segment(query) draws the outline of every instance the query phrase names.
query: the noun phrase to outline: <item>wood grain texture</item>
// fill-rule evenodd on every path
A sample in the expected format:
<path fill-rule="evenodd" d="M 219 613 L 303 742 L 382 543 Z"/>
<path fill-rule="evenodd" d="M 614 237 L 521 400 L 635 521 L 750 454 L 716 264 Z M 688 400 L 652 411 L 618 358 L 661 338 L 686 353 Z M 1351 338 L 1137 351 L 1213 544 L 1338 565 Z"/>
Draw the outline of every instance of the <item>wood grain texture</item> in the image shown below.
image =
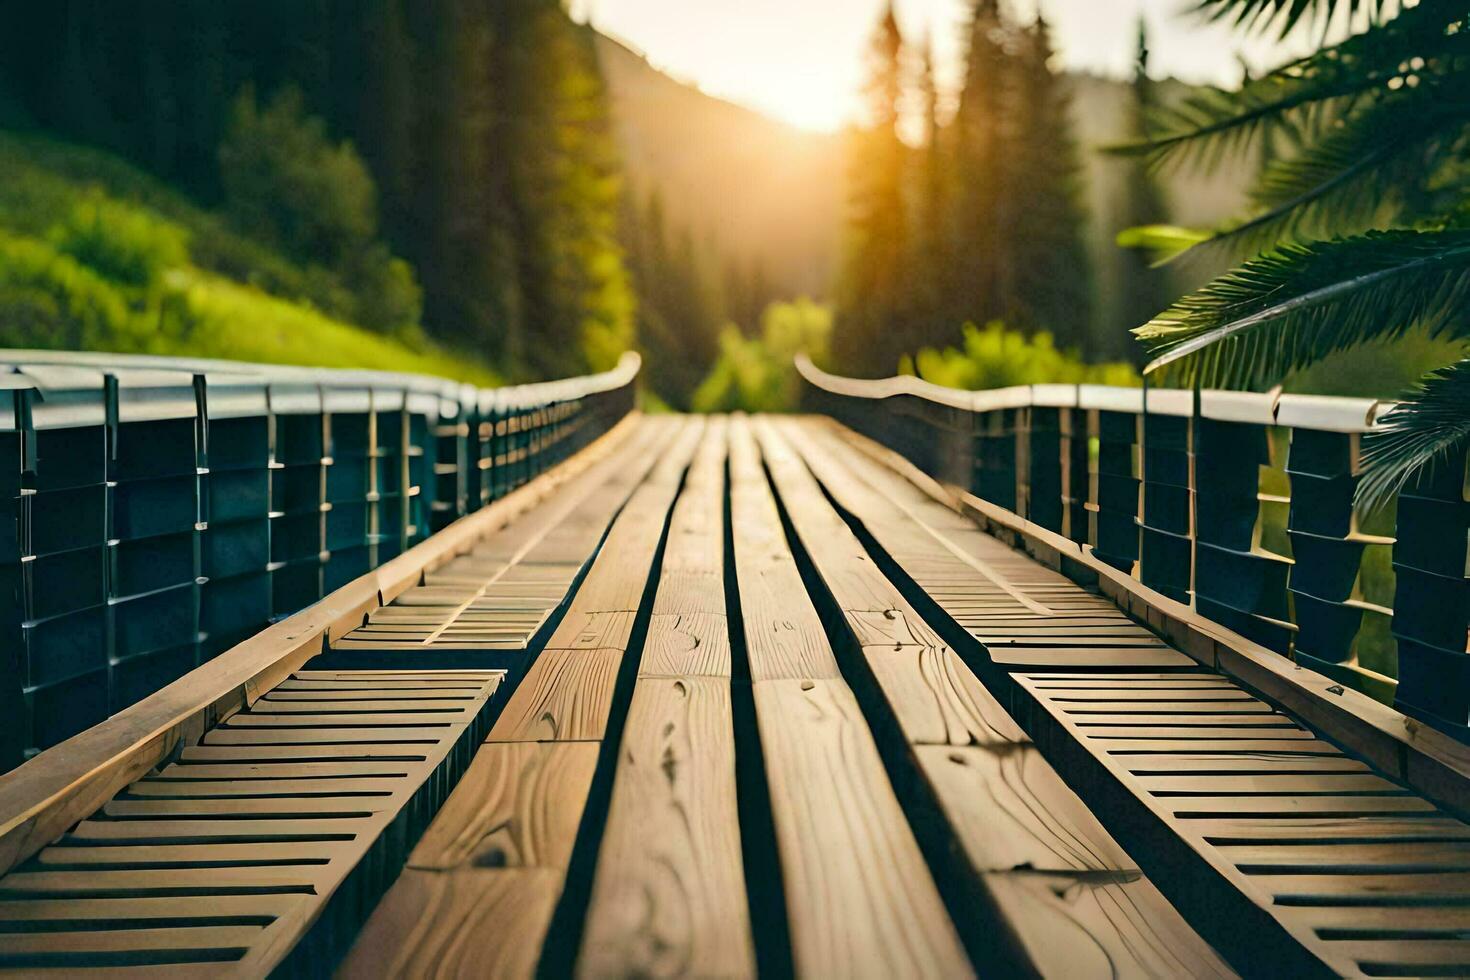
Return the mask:
<path fill-rule="evenodd" d="M 405 870 L 368 921 L 336 975 L 345 980 L 370 980 L 374 978 L 532 978 L 546 929 L 561 888 L 561 872 L 535 868 L 487 869 L 470 867 L 446 871 Z"/>
<path fill-rule="evenodd" d="M 935 711 L 919 712 L 912 706 L 955 699 L 936 694 L 937 671 L 924 678 L 916 655 L 910 662 L 898 657 L 910 648 L 869 645 L 860 650 L 896 716 L 960 852 L 964 855 L 970 880 L 992 895 L 989 909 L 967 909 L 972 929 L 1044 937 L 1031 946 L 1024 942 L 1014 944 L 1025 968 L 1042 974 L 1114 976 L 1115 961 L 1099 949 L 1128 950 L 1136 927 L 1095 914 L 1081 927 L 1076 910 L 1059 901 L 1000 899 L 1006 883 L 990 876 L 1033 875 L 1039 870 L 1061 875 L 1099 876 L 1110 882 L 1143 880 L 1137 867 L 1028 741 L 989 737 L 989 745 L 972 743 L 968 725 L 935 724 Z M 870 608 L 875 593 L 885 596 L 888 608 L 907 608 L 897 588 L 879 577 L 866 576 L 861 588 L 853 585 L 855 577 L 866 575 L 864 548 L 821 495 L 814 478 L 786 444 L 774 424 L 760 428 L 761 445 L 777 489 L 818 572 L 841 608 Z M 1212 965 L 1215 972 L 1228 972 L 1209 947 L 1165 901 L 1149 911 L 1153 927 L 1179 945 L 1182 958 Z M 838 501 L 844 498 L 840 485 L 853 479 L 814 453 L 807 460 Z M 983 700 L 971 702 L 997 720 L 984 726 L 994 731 L 1015 728 L 1008 714 Z M 930 660 L 970 680 L 972 692 L 986 691 L 958 658 L 939 662 L 937 649 Z M 915 744 L 917 736 L 949 741 L 958 728 L 960 745 Z M 782 431 L 795 430 L 797 423 L 786 423 Z M 905 704 L 912 728 L 903 722 Z M 1154 963 L 1155 975 L 1168 975 Z M 870 525 L 876 540 L 883 536 Z"/>
<path fill-rule="evenodd" d="M 548 867 L 566 870 L 597 760 L 598 750 L 596 743 L 549 743 L 509 742 L 483 744 L 453 793 L 409 857 L 408 866 L 424 870 L 446 870 L 465 867 Z"/>
<path fill-rule="evenodd" d="M 1027 735 L 954 652 L 947 647 L 922 647 L 865 649 L 866 660 L 911 744 L 934 744 L 1004 746 L 1031 741 Z"/>
<path fill-rule="evenodd" d="M 582 976 L 753 976 L 754 952 L 747 908 L 735 790 L 733 727 L 728 680 L 716 678 L 640 678 L 635 689 L 619 754 L 612 799 L 595 875 L 578 971 Z"/>
<path fill-rule="evenodd" d="M 623 649 L 584 650 L 559 650 L 547 649 L 538 656 L 493 727 L 487 742 L 600 740 L 604 734 Z"/>
<path fill-rule="evenodd" d="M 743 626 L 752 681 L 791 678 L 837 678 L 841 676 L 823 626 L 808 596 L 786 540 L 776 505 L 760 465 L 758 451 L 747 419 L 734 419 L 730 428 L 731 517 Z"/>
<path fill-rule="evenodd" d="M 655 613 L 651 617 L 642 653 L 640 676 L 708 676 L 729 677 L 731 672 L 731 652 L 727 617 L 722 613 L 697 613 L 667 614 Z"/>
<path fill-rule="evenodd" d="M 984 887 L 996 903 L 1012 912 L 1009 917 L 1015 935 L 1042 977 L 1111 977 L 1198 978 L 1235 976 L 1234 971 L 1194 934 L 1152 884 L 1140 877 L 1127 880 L 1020 872 L 984 876 Z"/>
<path fill-rule="evenodd" d="M 850 690 L 839 680 L 767 680 L 754 685 L 754 697 L 770 789 L 796 966 L 801 975 L 815 977 L 963 976 L 973 972 L 892 789 L 865 720 Z"/>
<path fill-rule="evenodd" d="M 1135 872 L 1136 866 L 1032 745 L 1021 744 L 996 748 L 924 746 L 915 749 L 920 764 L 973 867 L 980 872 L 1019 870 L 1089 872 Z"/>
<path fill-rule="evenodd" d="M 438 850 L 427 855 L 426 863 L 476 853 L 487 839 L 489 860 L 537 860 L 537 866 L 482 868 L 472 862 L 443 869 L 410 868 L 388 893 L 344 965 L 344 974 L 355 976 L 525 976 L 534 971 L 565 877 L 564 862 L 574 842 L 566 836 L 585 807 L 590 779 L 581 775 L 587 763 L 568 756 L 532 756 L 555 763 L 536 773 L 494 776 L 499 796 L 487 809 L 483 797 L 492 775 L 459 785 L 426 835 Z M 631 622 L 631 617 L 594 615 L 637 610 L 645 592 L 662 532 L 685 468 L 703 431 L 703 422 L 671 419 L 663 430 L 664 444 L 670 446 L 627 499 L 553 636 L 505 706 L 482 751 L 495 754 L 532 751 L 519 743 L 582 741 L 595 752 L 605 732 L 624 647 L 576 649 L 590 624 Z M 623 637 L 599 625 L 597 636 Z M 537 745 L 536 750 L 559 750 L 565 746 Z"/>
<path fill-rule="evenodd" d="M 807 976 L 962 976 L 973 972 L 889 781 L 866 721 L 837 667 L 824 629 L 796 569 L 747 419 L 732 421 L 730 436 L 731 511 L 736 568 L 755 707 L 776 832 L 795 966 Z"/>
<path fill-rule="evenodd" d="M 1232 952 L 1236 955 L 1294 956 L 1339 975 L 1394 975 L 1460 971 L 1460 941 L 1438 942 L 1435 907 L 1465 906 L 1470 885 L 1461 875 L 1470 870 L 1470 828 L 1357 760 L 1348 758 L 1232 683 L 1177 689 L 1176 702 L 1160 701 L 1169 685 L 1133 674 L 1102 674 L 1061 677 L 1037 672 L 1020 678 L 1021 690 L 1033 700 L 1037 719 L 1096 756 L 1107 774 L 1106 793 L 1130 793 L 1154 818 L 1145 825 L 1151 838 L 1174 849 L 1173 872 L 1197 890 L 1206 881 L 1218 890 L 1211 909 L 1228 921 L 1253 922 Z M 1319 927 L 1297 907 L 1331 912 L 1332 927 Z M 1369 909 L 1397 905 L 1391 928 Z M 1290 752 L 1292 742 L 1311 745 L 1311 751 Z M 1193 702 L 1203 689 L 1214 699 Z M 1250 742 L 1263 737 L 1274 740 L 1262 746 Z"/>

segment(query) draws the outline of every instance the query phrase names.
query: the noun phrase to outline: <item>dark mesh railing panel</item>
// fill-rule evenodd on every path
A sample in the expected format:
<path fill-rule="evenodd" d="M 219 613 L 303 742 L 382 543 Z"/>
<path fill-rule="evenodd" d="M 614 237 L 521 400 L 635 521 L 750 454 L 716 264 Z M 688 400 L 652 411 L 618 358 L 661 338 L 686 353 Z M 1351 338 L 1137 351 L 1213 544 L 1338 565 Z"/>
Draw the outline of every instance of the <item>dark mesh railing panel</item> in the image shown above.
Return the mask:
<path fill-rule="evenodd" d="M 0 771 L 128 707 L 283 616 L 290 615 L 424 539 L 432 531 L 506 494 L 608 430 L 633 407 L 636 357 L 604 376 L 489 390 L 420 376 L 55 352 L 0 352 L 7 397 L 0 400 L 0 447 L 6 475 L 0 491 L 0 631 L 9 654 L 0 681 Z"/>
<path fill-rule="evenodd" d="M 824 374 L 803 361 L 805 409 L 827 414 L 904 455 L 923 471 L 1089 547 L 1096 557 L 1238 634 L 1470 741 L 1470 465 L 1463 450 L 1399 495 L 1394 512 L 1375 516 L 1355 512 L 1352 500 L 1361 469 L 1361 438 L 1387 406 L 1361 400 L 1223 392 L 1185 392 L 1046 385 L 970 393 L 939 388 L 911 378 L 857 381 Z"/>

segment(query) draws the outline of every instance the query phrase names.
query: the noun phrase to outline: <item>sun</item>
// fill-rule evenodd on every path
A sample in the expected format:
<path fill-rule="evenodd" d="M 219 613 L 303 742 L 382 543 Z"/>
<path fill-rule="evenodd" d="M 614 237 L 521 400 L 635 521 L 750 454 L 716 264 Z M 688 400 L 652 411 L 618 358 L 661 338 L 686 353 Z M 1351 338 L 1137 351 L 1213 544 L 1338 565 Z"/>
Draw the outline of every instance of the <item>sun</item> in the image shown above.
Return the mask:
<path fill-rule="evenodd" d="M 771 74 L 755 85 L 747 83 L 738 100 L 801 130 L 828 133 L 839 131 L 853 117 L 853 95 L 831 76 L 812 73 L 792 74 Z"/>

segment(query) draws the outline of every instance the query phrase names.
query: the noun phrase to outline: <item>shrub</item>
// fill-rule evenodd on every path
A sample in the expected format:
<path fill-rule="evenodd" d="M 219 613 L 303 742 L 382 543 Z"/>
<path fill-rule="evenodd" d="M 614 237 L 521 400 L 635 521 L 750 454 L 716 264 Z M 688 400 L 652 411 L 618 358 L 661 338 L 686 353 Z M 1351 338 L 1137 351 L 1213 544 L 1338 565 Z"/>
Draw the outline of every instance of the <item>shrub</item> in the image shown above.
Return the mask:
<path fill-rule="evenodd" d="M 302 94 L 293 87 L 282 88 L 265 108 L 258 107 L 253 89 L 247 87 L 237 98 L 227 133 L 218 151 L 227 212 L 239 229 L 295 257 L 306 266 L 300 278 L 301 299 L 381 332 L 407 338 L 418 337 L 423 297 L 411 266 L 394 256 L 377 238 L 376 188 L 368 169 L 350 142 L 333 143 L 322 119 L 306 114 Z M 258 266 L 253 256 L 241 256 Z"/>
<path fill-rule="evenodd" d="M 306 115 L 302 93 L 293 87 L 282 88 L 267 107 L 258 107 L 253 89 L 248 87 L 237 97 L 226 135 L 219 148 L 220 169 L 227 210 L 241 230 L 306 259 L 337 266 L 373 239 L 376 231 L 375 188 L 370 174 L 350 142 L 332 143 L 321 119 Z"/>
<path fill-rule="evenodd" d="M 1074 352 L 1056 348 L 1051 334 L 1043 331 L 1031 335 L 1008 329 L 1001 322 L 990 322 L 983 329 L 971 324 L 964 324 L 962 348 L 922 349 L 912 362 L 906 360 L 901 370 L 942 386 L 967 390 L 978 390 L 1028 384 L 1055 383 L 1089 383 L 1138 387 L 1140 380 L 1135 368 L 1126 363 L 1087 364 Z"/>
<path fill-rule="evenodd" d="M 421 338 L 422 292 L 409 263 L 393 256 L 385 246 L 375 243 L 360 251 L 353 261 L 347 279 L 356 299 L 356 321 L 365 327 L 406 339 Z"/>
<path fill-rule="evenodd" d="M 49 238 L 54 247 L 105 278 L 128 286 L 145 287 L 156 285 L 166 270 L 188 265 L 187 235 L 184 230 L 147 212 L 108 198 L 96 190 L 74 204 L 68 217 L 50 231 Z"/>
<path fill-rule="evenodd" d="M 43 241 L 0 232 L 0 344 L 12 347 L 142 350 L 146 334 L 119 288 L 87 267 Z"/>
<path fill-rule="evenodd" d="M 694 393 L 692 403 L 694 410 L 704 412 L 744 410 L 755 412 L 777 412 L 794 410 L 799 400 L 799 379 L 792 364 L 795 354 L 805 351 L 818 363 L 827 359 L 832 323 L 831 308 L 804 299 L 788 303 L 772 303 L 762 315 L 760 338 L 745 338 L 737 326 L 727 325 L 719 336 L 719 355 L 709 374 Z"/>

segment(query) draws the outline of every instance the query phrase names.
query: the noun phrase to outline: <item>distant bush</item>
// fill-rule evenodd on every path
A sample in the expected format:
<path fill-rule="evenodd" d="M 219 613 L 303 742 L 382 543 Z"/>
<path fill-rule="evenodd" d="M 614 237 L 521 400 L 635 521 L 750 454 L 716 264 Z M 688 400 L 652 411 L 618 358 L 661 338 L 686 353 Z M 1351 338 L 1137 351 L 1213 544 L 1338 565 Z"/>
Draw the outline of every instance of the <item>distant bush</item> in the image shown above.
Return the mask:
<path fill-rule="evenodd" d="M 406 339 L 421 338 L 419 326 L 422 313 L 423 295 L 412 268 L 407 262 L 392 255 L 386 247 L 374 242 L 361 250 L 352 260 L 344 278 L 356 297 L 356 321 L 363 326 Z"/>
<path fill-rule="evenodd" d="M 337 265 L 374 238 L 376 231 L 376 189 L 367 168 L 349 142 L 334 143 L 328 138 L 323 120 L 307 115 L 300 91 L 290 86 L 280 90 L 266 107 L 258 106 L 253 88 L 246 88 L 236 99 L 226 135 L 219 148 L 220 171 L 227 211 L 244 232 L 293 253 Z"/>
<path fill-rule="evenodd" d="M 239 230 L 307 263 L 331 268 L 355 299 L 348 315 L 357 322 L 380 331 L 408 337 L 417 336 L 423 297 L 411 267 L 378 241 L 377 190 L 369 171 L 350 141 L 331 141 L 322 119 L 307 114 L 301 91 L 289 86 L 278 91 L 268 105 L 258 106 L 253 88 L 246 87 L 237 98 L 219 156 L 226 211 Z M 308 280 L 306 284 L 320 288 L 324 283 Z M 338 309 L 335 296 L 332 305 L 321 304 L 328 309 Z"/>
<path fill-rule="evenodd" d="M 760 337 L 747 339 L 734 324 L 726 326 L 719 336 L 719 355 L 709 374 L 691 397 L 694 411 L 707 412 L 743 410 L 754 412 L 779 412 L 795 410 L 799 400 L 800 380 L 793 366 L 794 355 L 805 352 L 820 364 L 827 359 L 832 325 L 832 313 L 829 307 L 805 299 L 771 304 L 762 315 Z"/>
<path fill-rule="evenodd" d="M 145 287 L 157 284 L 166 270 L 189 264 L 186 231 L 147 212 L 107 198 L 99 192 L 93 192 L 75 204 L 66 220 L 52 229 L 48 238 L 58 251 L 73 258 L 107 279 L 130 286 Z"/>
<path fill-rule="evenodd" d="M 178 355 L 331 367 L 354 367 L 433 374 L 483 384 L 495 384 L 496 376 L 471 358 L 457 357 L 424 343 L 402 343 L 332 319 L 312 309 L 188 267 L 171 268 L 146 298 L 134 286 L 104 277 L 46 241 L 0 230 L 0 346 Z"/>
<path fill-rule="evenodd" d="M 143 342 L 144 334 L 120 289 L 69 255 L 40 240 L 15 236 L 0 231 L 0 345 L 14 347 L 138 350 Z"/>
<path fill-rule="evenodd" d="M 900 369 L 901 373 L 914 374 L 937 385 L 966 390 L 978 390 L 1028 384 L 1057 383 L 1088 383 L 1136 387 L 1141 383 L 1136 368 L 1126 363 L 1087 364 L 1075 352 L 1057 349 L 1049 332 L 1029 334 L 1006 328 L 1001 322 L 990 322 L 983 329 L 968 323 L 963 328 L 963 339 L 961 348 L 922 349 L 913 360 L 906 358 Z"/>
<path fill-rule="evenodd" d="M 219 215 L 204 210 L 153 177 L 105 152 L 36 136 L 0 132 L 0 228 L 31 237 L 44 237 L 58 223 L 66 220 L 78 203 L 98 193 L 185 229 L 193 264 L 284 298 L 306 302 L 339 319 L 355 321 L 362 307 L 382 308 L 376 300 L 360 300 L 341 275 L 317 261 L 294 260 L 273 247 L 240 233 Z"/>

